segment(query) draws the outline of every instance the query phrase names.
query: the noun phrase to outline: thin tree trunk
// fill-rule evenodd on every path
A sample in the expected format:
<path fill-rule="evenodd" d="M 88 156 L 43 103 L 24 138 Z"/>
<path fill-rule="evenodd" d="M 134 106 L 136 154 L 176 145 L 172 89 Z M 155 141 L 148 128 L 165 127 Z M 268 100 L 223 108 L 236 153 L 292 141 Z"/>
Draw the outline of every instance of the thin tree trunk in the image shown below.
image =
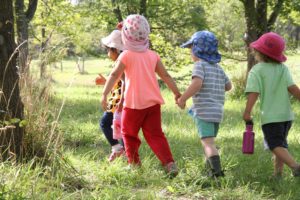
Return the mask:
<path fill-rule="evenodd" d="M 246 0 L 244 3 L 245 12 L 246 26 L 246 33 L 244 39 L 247 49 L 247 72 L 249 72 L 254 64 L 255 64 L 255 61 L 254 56 L 253 56 L 249 47 L 250 43 L 254 41 L 258 38 L 257 27 L 256 21 L 257 19 L 255 4 L 255 1 L 253 0 Z"/>
<path fill-rule="evenodd" d="M 19 46 L 19 54 L 18 63 L 20 71 L 23 75 L 23 73 L 29 74 L 28 54 L 29 56 L 28 49 L 28 40 L 29 36 L 28 31 L 28 25 L 29 23 L 32 19 L 35 13 L 37 6 L 38 0 L 30 0 L 28 6 L 27 10 L 25 12 L 24 0 L 15 0 L 15 7 L 16 19 L 17 37 L 18 35 L 17 44 L 21 46 Z"/>
<path fill-rule="evenodd" d="M 46 46 L 46 30 L 44 26 L 41 30 L 42 37 L 41 50 L 41 55 L 42 55 L 40 63 L 40 78 L 43 79 L 46 77 L 46 64 L 44 56 L 43 58 Z"/>
<path fill-rule="evenodd" d="M 117 0 L 113 0 L 111 1 L 114 8 L 113 7 L 113 11 L 118 21 L 119 22 L 123 21 L 122 14 L 119 6 L 115 1 Z"/>
<path fill-rule="evenodd" d="M 24 0 L 15 0 L 16 21 L 17 35 L 17 44 L 22 46 L 19 46 L 19 57 L 18 61 L 19 69 L 22 74 L 25 73 L 27 73 L 29 69 L 28 66 L 28 60 L 27 62 L 28 56 L 28 22 L 24 11 L 25 7 L 24 4 Z"/>
<path fill-rule="evenodd" d="M 17 54 L 13 53 L 15 52 L 16 44 L 14 38 L 14 26 L 13 9 L 13 5 L 11 0 L 2 0 L 0 6 L 0 108 L 4 114 L 0 116 L 0 121 L 7 120 L 14 118 L 23 119 L 23 104 L 21 100 L 19 86 L 19 80 L 18 71 L 16 67 Z M 13 141 L 13 143 L 8 145 L 13 145 L 12 150 L 17 159 L 22 159 L 22 143 L 23 139 L 24 129 L 15 124 L 16 127 L 12 129 L 11 137 L 13 137 L 8 141 Z"/>
<path fill-rule="evenodd" d="M 146 17 L 147 19 L 147 0 L 140 0 L 140 14 Z"/>
<path fill-rule="evenodd" d="M 296 31 L 295 36 L 296 47 L 299 47 L 299 42 L 300 30 L 300 26 L 297 26 L 296 29 L 295 33 Z"/>

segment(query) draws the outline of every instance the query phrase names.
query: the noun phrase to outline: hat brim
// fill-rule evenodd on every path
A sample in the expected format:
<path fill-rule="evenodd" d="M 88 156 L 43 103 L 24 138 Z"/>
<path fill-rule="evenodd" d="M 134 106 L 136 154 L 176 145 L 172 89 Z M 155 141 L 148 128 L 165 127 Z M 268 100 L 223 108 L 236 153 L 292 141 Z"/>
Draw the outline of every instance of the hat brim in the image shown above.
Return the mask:
<path fill-rule="evenodd" d="M 254 49 L 255 49 L 263 54 L 264 54 L 275 60 L 279 62 L 284 62 L 288 59 L 287 58 L 284 54 L 279 55 L 275 55 L 271 54 L 268 50 L 265 49 L 260 45 L 259 44 L 257 41 L 253 41 L 255 42 L 250 43 L 250 47 Z"/>
<path fill-rule="evenodd" d="M 191 39 L 181 45 L 180 46 L 181 48 L 185 48 L 189 47 L 193 44 L 193 40 Z"/>
<path fill-rule="evenodd" d="M 214 55 L 213 53 L 213 57 L 212 54 L 202 53 L 197 55 L 198 58 L 199 56 L 199 58 L 204 60 L 209 63 L 219 63 L 221 60 L 221 53 L 220 55 L 217 51 Z"/>
<path fill-rule="evenodd" d="M 111 42 L 111 38 L 109 36 L 101 39 L 102 44 L 106 46 L 107 47 L 111 48 L 115 48 L 122 51 L 124 50 L 124 46 L 113 42 Z"/>

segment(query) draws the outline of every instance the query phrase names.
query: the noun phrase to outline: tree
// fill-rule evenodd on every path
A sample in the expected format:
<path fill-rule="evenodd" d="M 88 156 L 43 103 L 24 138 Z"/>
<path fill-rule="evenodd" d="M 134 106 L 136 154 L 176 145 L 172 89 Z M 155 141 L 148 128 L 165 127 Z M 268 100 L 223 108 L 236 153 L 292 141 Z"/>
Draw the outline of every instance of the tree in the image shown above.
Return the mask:
<path fill-rule="evenodd" d="M 16 25 L 18 38 L 19 52 L 19 57 L 18 62 L 21 74 L 22 73 L 28 72 L 28 26 L 29 22 L 33 19 L 37 6 L 38 2 L 38 0 L 29 0 L 28 7 L 27 5 L 27 9 L 25 12 L 25 7 L 24 0 L 15 0 Z"/>
<path fill-rule="evenodd" d="M 284 2 L 284 0 L 278 0 L 274 3 L 272 2 L 271 1 L 269 6 L 267 0 L 239 0 L 243 3 L 245 12 L 246 27 L 246 31 L 245 35 L 244 40 L 248 48 L 250 44 L 250 43 L 256 40 L 263 34 L 272 30 L 275 22 L 282 9 Z M 248 71 L 250 70 L 255 63 L 255 61 L 254 57 L 251 53 L 251 51 L 249 47 L 247 50 L 247 59 L 248 63 L 247 67 Z M 268 17 L 268 8 L 270 9 L 271 13 Z"/>
<path fill-rule="evenodd" d="M 94 21 L 98 24 L 92 26 L 97 26 L 101 25 L 101 29 L 107 28 L 108 32 L 115 28 L 116 24 L 130 14 L 141 14 L 147 17 L 151 27 L 152 33 L 161 35 L 168 41 L 175 45 L 178 45 L 188 38 L 194 32 L 206 27 L 205 13 L 202 7 L 203 0 L 191 0 L 187 1 L 175 0 L 164 1 L 160 0 L 107 0 L 97 1 L 85 0 L 77 5 L 83 10 L 82 16 L 90 16 L 90 21 Z"/>
<path fill-rule="evenodd" d="M 242 39 L 246 28 L 244 16 L 244 12 L 243 5 L 239 1 L 233 0 L 226 0 L 224 3 L 224 0 L 215 0 L 214 2 L 210 2 L 206 5 L 204 5 L 204 10 L 218 10 L 218 12 L 207 12 L 206 15 L 207 24 L 209 24 L 209 30 L 215 34 L 219 41 L 219 48 L 222 49 L 222 55 L 226 55 L 234 58 L 234 53 L 244 53 L 245 45 Z M 241 59 L 240 57 L 237 59 Z"/>
<path fill-rule="evenodd" d="M 39 46 L 40 51 L 32 51 L 32 53 L 39 57 L 40 78 L 43 79 L 47 77 L 47 65 L 57 61 L 63 56 L 64 52 L 65 46 L 75 37 L 81 33 L 85 33 L 79 31 L 81 30 L 80 26 L 83 26 L 83 22 L 76 26 L 73 24 L 79 24 L 78 19 L 78 14 L 75 10 L 76 6 L 73 7 L 68 1 L 62 0 L 51 1 L 49 0 L 41 0 L 37 11 L 35 15 L 39 16 L 34 19 L 31 24 L 30 34 L 31 34 L 33 46 Z M 82 41 L 78 40 L 79 45 Z"/>
<path fill-rule="evenodd" d="M 11 0 L 2 0 L 0 6 L 0 108 L 2 115 L 0 115 L 0 122 L 6 121 L 14 118 L 23 119 L 23 104 L 21 100 L 19 86 L 19 79 L 18 70 L 16 64 L 17 54 L 15 53 L 16 45 L 14 38 L 14 25 L 13 6 Z M 17 158 L 21 158 L 22 152 L 22 142 L 24 131 L 17 123 L 15 128 L 12 130 L 10 143 L 11 141 L 13 146 L 12 152 L 16 155 Z"/>

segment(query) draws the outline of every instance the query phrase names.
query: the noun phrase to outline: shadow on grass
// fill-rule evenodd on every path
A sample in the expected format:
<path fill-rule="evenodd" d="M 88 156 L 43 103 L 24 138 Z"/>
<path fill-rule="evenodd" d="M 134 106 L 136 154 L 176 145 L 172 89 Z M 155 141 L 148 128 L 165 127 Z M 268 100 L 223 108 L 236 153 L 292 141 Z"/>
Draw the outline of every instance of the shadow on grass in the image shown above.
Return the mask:
<path fill-rule="evenodd" d="M 272 173 L 272 164 L 270 152 L 264 151 L 261 140 L 261 136 L 256 137 L 256 143 L 255 154 L 251 155 L 243 155 L 241 151 L 242 137 L 244 126 L 241 116 L 241 112 L 234 109 L 229 109 L 225 110 L 224 120 L 221 125 L 219 136 L 217 138 L 217 144 L 220 148 L 220 152 L 226 176 L 219 185 L 209 180 L 203 175 L 204 167 L 203 159 L 204 159 L 202 148 L 196 130 L 193 120 L 186 113 L 180 112 L 174 108 L 163 108 L 162 116 L 163 120 L 163 128 L 172 149 L 173 155 L 180 169 L 180 173 L 178 177 L 172 181 L 177 194 L 188 193 L 185 185 L 193 185 L 194 189 L 209 190 L 229 190 L 233 191 L 240 187 L 248 189 L 252 193 L 260 194 L 265 198 L 288 199 L 297 199 L 300 195 L 298 188 L 299 180 L 291 177 L 288 169 L 285 167 L 285 178 L 277 182 L 268 180 Z M 65 106 L 61 118 L 61 129 L 64 133 L 66 147 L 72 150 L 77 157 L 83 157 L 87 160 L 93 161 L 106 162 L 110 148 L 102 133 L 99 131 L 98 122 L 103 113 L 99 110 L 99 101 L 95 100 L 88 101 L 84 100 L 69 101 Z M 157 167 L 159 162 L 154 155 L 148 146 L 140 133 L 142 144 L 140 150 L 140 156 L 143 163 L 144 158 L 150 160 Z M 293 153 L 299 152 L 300 148 L 297 144 L 291 143 L 290 147 Z"/>

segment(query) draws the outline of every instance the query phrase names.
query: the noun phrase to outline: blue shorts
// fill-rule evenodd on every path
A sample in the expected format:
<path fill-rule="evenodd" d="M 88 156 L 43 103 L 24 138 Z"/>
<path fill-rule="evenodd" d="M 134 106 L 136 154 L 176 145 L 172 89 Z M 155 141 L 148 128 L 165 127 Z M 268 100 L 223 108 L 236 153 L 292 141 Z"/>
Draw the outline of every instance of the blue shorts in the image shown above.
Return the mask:
<path fill-rule="evenodd" d="M 199 117 L 194 117 L 195 121 L 198 131 L 198 133 L 201 139 L 203 138 L 212 137 L 216 137 L 219 129 L 219 123 L 213 122 L 207 122 L 203 120 L 198 118 Z"/>

